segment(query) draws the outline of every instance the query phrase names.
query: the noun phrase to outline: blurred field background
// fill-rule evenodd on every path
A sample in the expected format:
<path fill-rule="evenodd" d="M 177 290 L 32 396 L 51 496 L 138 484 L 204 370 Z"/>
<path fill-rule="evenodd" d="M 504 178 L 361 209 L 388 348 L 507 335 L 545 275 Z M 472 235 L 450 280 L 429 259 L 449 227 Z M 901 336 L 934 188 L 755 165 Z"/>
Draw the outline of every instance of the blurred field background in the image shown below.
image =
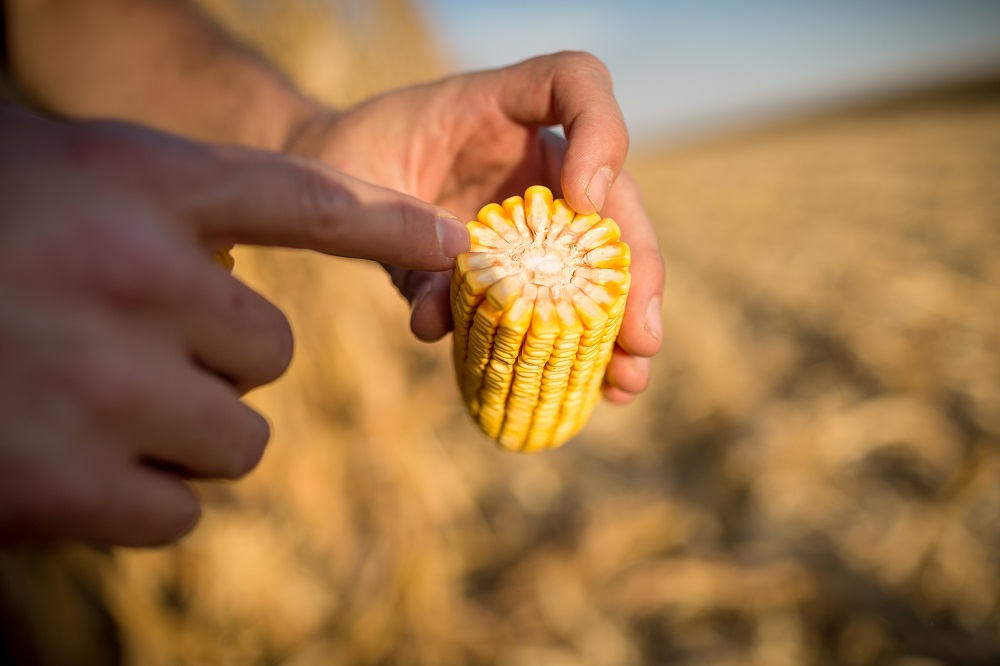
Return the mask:
<path fill-rule="evenodd" d="M 238 250 L 236 272 L 288 312 L 298 341 L 289 375 L 250 398 L 274 423 L 274 440 L 261 466 L 245 482 L 201 486 L 207 509 L 202 525 L 178 547 L 158 551 L 98 553 L 84 549 L 0 553 L 0 595 L 8 650 L 34 650 L 34 664 L 417 665 L 583 666 L 1000 665 L 1000 82 L 999 78 L 671 147 L 635 146 L 630 166 L 645 191 L 667 262 L 663 345 L 649 392 L 627 408 L 601 407 L 584 433 L 558 452 L 529 456 L 504 455 L 481 437 L 466 416 L 451 376 L 449 342 L 423 346 L 408 334 L 406 308 L 378 267 L 291 252 Z M 313 94 L 336 105 L 453 70 L 426 15 L 404 0 L 370 2 L 203 0 L 230 29 L 268 54 Z"/>

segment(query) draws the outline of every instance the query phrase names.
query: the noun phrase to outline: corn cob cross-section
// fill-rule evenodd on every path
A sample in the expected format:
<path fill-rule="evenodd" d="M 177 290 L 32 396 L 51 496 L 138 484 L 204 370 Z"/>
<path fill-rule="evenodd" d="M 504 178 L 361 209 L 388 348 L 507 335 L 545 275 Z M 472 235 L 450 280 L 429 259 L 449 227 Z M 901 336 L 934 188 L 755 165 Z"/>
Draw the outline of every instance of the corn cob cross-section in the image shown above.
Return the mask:
<path fill-rule="evenodd" d="M 485 433 L 506 449 L 531 451 L 559 446 L 582 428 L 599 399 L 604 376 L 621 325 L 629 284 L 630 249 L 620 238 L 619 226 L 610 218 L 578 214 L 543 186 L 532 186 L 524 194 L 481 208 L 475 221 L 469 222 L 471 250 L 458 256 L 451 286 L 451 301 L 454 324 L 454 359 L 459 386 L 469 411 Z"/>

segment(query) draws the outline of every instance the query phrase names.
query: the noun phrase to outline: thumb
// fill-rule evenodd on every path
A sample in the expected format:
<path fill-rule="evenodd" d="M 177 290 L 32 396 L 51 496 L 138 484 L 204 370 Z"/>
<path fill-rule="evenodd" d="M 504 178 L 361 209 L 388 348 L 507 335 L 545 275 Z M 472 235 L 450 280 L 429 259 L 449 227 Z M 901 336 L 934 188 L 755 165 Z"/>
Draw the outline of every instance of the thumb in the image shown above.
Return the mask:
<path fill-rule="evenodd" d="M 227 148 L 214 153 L 209 177 L 201 181 L 202 193 L 194 205 L 193 218 L 202 239 L 221 245 L 237 243 L 310 249 L 333 255 L 369 259 L 406 268 L 433 271 L 445 270 L 453 266 L 455 256 L 469 248 L 469 235 L 464 223 L 447 211 L 413 197 L 348 176 L 316 161 L 247 149 Z"/>
<path fill-rule="evenodd" d="M 612 185 L 622 168 L 628 150 L 629 138 L 623 115 L 614 95 L 611 77 L 607 67 L 591 54 L 579 52 L 563 52 L 534 58 L 495 72 L 480 80 L 491 85 L 502 110 L 510 119 L 530 125 L 563 125 L 568 141 L 563 161 L 560 182 L 563 196 L 574 210 L 585 213 L 600 212 Z"/>

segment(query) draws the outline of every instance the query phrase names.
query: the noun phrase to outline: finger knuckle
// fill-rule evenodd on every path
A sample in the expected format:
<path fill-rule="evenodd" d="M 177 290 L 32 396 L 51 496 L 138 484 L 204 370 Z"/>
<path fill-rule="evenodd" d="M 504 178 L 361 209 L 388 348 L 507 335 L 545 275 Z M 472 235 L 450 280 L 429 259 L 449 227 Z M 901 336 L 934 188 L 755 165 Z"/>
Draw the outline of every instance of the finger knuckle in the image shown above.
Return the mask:
<path fill-rule="evenodd" d="M 130 142 L 124 141 L 114 130 L 114 125 L 106 121 L 94 121 L 73 126 L 73 130 L 63 135 L 61 146 L 63 155 L 68 163 L 73 165 L 78 171 L 88 171 L 95 168 L 107 169 L 125 172 L 124 166 L 133 160 L 124 160 L 123 157 L 129 157 Z"/>
<path fill-rule="evenodd" d="M 649 383 L 650 375 L 648 368 L 632 366 L 628 372 L 623 373 L 618 383 L 619 387 L 630 393 L 637 394 L 645 391 Z"/>
<path fill-rule="evenodd" d="M 113 175 L 118 181 L 142 183 L 156 182 L 154 176 L 159 173 L 165 146 L 170 143 L 165 137 L 154 135 L 140 128 L 116 121 L 96 120 L 79 125 L 66 136 L 64 147 L 66 158 L 79 169 Z"/>
<path fill-rule="evenodd" d="M 599 58 L 593 54 L 585 51 L 567 50 L 555 54 L 556 62 L 561 66 L 588 71 L 609 82 L 611 81 L 611 76 L 610 71 L 605 63 Z"/>
<path fill-rule="evenodd" d="M 169 545 L 176 542 L 191 532 L 196 527 L 202 513 L 202 507 L 196 495 L 185 482 L 178 480 L 177 482 L 184 492 L 178 493 L 168 506 L 163 507 L 160 513 L 152 519 L 153 529 L 135 545 L 147 547 L 157 547 Z"/>
<path fill-rule="evenodd" d="M 347 238 L 349 225 L 345 224 L 352 206 L 352 194 L 344 188 L 332 186 L 329 175 L 317 168 L 309 166 L 304 166 L 298 170 L 296 187 L 289 188 L 294 191 L 295 199 L 288 204 L 294 223 L 300 230 L 307 231 L 322 246 L 332 248 L 343 247 Z"/>
<path fill-rule="evenodd" d="M 83 353 L 84 358 L 77 362 L 71 373 L 69 387 L 74 396 L 89 414 L 98 419 L 105 418 L 115 419 L 147 413 L 155 404 L 154 380 L 140 369 L 127 357 L 112 350 L 99 348 Z"/>
<path fill-rule="evenodd" d="M 433 227 L 428 223 L 433 217 L 428 215 L 426 211 L 412 201 L 400 198 L 387 204 L 387 213 L 391 219 L 397 220 L 400 228 L 400 236 L 404 241 L 403 245 L 407 246 L 407 252 L 422 252 L 430 256 L 435 255 L 438 251 L 436 241 L 431 240 L 434 236 Z"/>
<path fill-rule="evenodd" d="M 95 225 L 93 242 L 101 246 L 100 251 L 94 253 L 95 258 L 86 269 L 84 278 L 94 290 L 115 306 L 129 307 L 165 300 L 177 295 L 198 292 L 184 268 L 184 263 L 169 241 L 151 230 L 134 229 L 129 231 Z"/>

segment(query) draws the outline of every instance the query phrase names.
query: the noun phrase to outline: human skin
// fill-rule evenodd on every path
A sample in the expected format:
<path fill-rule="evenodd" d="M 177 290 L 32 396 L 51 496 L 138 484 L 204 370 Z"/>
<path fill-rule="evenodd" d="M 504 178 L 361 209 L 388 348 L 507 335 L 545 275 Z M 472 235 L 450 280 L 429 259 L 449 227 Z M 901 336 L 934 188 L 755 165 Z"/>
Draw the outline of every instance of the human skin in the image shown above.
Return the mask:
<path fill-rule="evenodd" d="M 598 211 L 618 221 L 633 256 L 631 289 L 622 329 L 606 378 L 605 396 L 613 402 L 626 403 L 649 384 L 650 358 L 660 349 L 663 265 L 653 228 L 634 180 L 622 169 L 629 138 L 604 64 L 586 53 L 563 53 L 535 58 L 507 68 L 457 76 L 438 82 L 390 92 L 343 112 L 323 107 L 305 96 L 255 53 L 229 38 L 188 3 L 171 0 L 9 0 L 13 70 L 21 89 L 37 105 L 68 115 L 112 117 L 150 124 L 202 140 L 238 143 L 317 157 L 348 174 L 439 204 L 465 219 L 472 219 L 480 206 L 523 191 L 528 184 L 546 184 L 581 213 Z M 414 275 L 390 269 L 395 282 L 412 305 L 411 326 L 419 339 L 435 340 L 451 327 L 446 298 L 447 276 Z M 542 129 L 553 124 L 564 126 L 569 143 Z"/>
<path fill-rule="evenodd" d="M 72 540 L 146 547 L 171 542 L 192 528 L 201 510 L 188 478 L 239 478 L 258 463 L 269 435 L 268 422 L 239 399 L 242 393 L 275 379 L 286 369 L 292 354 L 291 330 L 280 310 L 212 262 L 214 250 L 236 243 L 297 247 L 432 270 L 446 270 L 469 242 L 463 223 L 431 204 L 342 175 L 317 162 L 256 150 L 200 144 L 121 123 L 71 123 L 47 119 L 0 102 L 0 402 L 0 542 Z M 369 222 L 360 230 L 351 223 L 362 216 Z"/>
<path fill-rule="evenodd" d="M 664 268 L 654 232 L 634 180 L 622 168 L 629 141 L 624 121 L 613 96 L 610 76 L 601 62 L 587 53 L 563 53 L 535 58 L 507 68 L 452 77 L 445 80 L 389 92 L 341 113 L 321 114 L 300 130 L 289 151 L 319 158 L 340 170 L 443 206 L 468 221 L 485 202 L 498 201 L 537 183 L 547 183 L 578 212 L 599 212 L 616 220 L 632 251 L 632 283 L 623 324 L 604 388 L 607 399 L 625 403 L 647 387 L 650 358 L 660 349 L 660 304 Z M 399 288 L 413 305 L 411 326 L 418 338 L 430 341 L 442 337 L 451 327 L 448 299 L 450 274 L 389 270 Z M 564 126 L 568 141 L 541 128 L 557 124 Z"/>
<path fill-rule="evenodd" d="M 201 141 L 195 143 L 126 124 L 55 122 L 0 104 L 0 367 L 0 416 L 6 424 L 0 445 L 0 541 L 69 539 L 138 546 L 168 543 L 192 529 L 200 508 L 185 479 L 241 476 L 258 461 L 268 436 L 266 423 L 238 400 L 242 392 L 276 378 L 287 364 L 291 345 L 287 325 L 278 310 L 211 263 L 212 250 L 235 243 L 290 246 L 382 262 L 413 306 L 411 326 L 420 339 L 439 339 L 450 327 L 444 288 L 454 255 L 469 246 L 467 232 L 449 210 L 469 220 L 479 206 L 538 182 L 550 185 L 581 212 L 599 211 L 616 219 L 632 249 L 632 289 L 618 346 L 608 372 L 605 396 L 624 403 L 647 386 L 650 358 L 660 347 L 659 303 L 664 273 L 654 234 L 634 182 L 621 170 L 629 140 L 604 66 L 590 55 L 569 52 L 392 92 L 343 112 L 325 108 L 300 94 L 263 59 L 226 36 L 188 3 L 165 0 L 8 0 L 12 87 L 22 103 L 63 117 L 115 119 L 155 127 Z M 541 128 L 563 124 L 568 143 Z"/>

